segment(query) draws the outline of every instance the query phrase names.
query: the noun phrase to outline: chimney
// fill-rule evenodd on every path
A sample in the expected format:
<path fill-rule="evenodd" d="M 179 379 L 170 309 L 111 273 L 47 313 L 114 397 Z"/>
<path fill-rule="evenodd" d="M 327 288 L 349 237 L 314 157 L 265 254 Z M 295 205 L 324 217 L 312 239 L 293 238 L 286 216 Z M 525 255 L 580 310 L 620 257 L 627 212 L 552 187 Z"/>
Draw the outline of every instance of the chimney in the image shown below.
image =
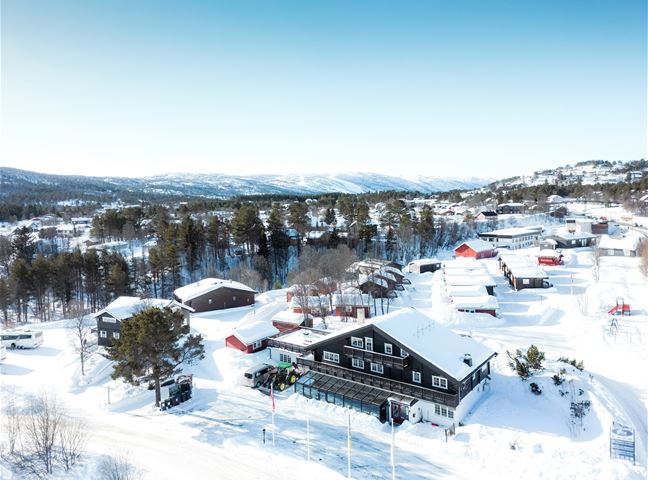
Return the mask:
<path fill-rule="evenodd" d="M 471 366 L 473 365 L 472 358 L 470 353 L 466 353 L 465 352 L 463 361 L 469 366 Z"/>

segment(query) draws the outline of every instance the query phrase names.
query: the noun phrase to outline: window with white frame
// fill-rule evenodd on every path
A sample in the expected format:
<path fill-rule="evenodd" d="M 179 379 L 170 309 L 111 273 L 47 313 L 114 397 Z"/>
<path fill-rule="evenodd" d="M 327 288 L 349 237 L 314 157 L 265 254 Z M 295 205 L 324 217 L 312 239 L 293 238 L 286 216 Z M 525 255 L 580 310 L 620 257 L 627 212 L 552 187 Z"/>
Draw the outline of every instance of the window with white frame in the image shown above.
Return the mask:
<path fill-rule="evenodd" d="M 107 331 L 103 330 L 100 330 L 99 333 L 101 338 L 107 338 Z"/>
<path fill-rule="evenodd" d="M 237 300 L 237 297 L 234 295 L 233 294 L 232 300 L 235 301 Z"/>
<path fill-rule="evenodd" d="M 384 373 L 384 368 L 382 364 L 372 362 L 370 365 L 370 368 L 371 372 L 382 374 Z"/>
<path fill-rule="evenodd" d="M 323 351 L 323 360 L 326 361 L 335 363 L 339 363 L 339 354 L 331 352 L 325 351 Z"/>
<path fill-rule="evenodd" d="M 356 358 L 352 358 L 352 367 L 360 369 L 364 369 L 364 361 L 361 359 Z"/>
<path fill-rule="evenodd" d="M 210 304 L 211 305 L 213 301 L 213 299 L 211 298 L 208 299 L 208 304 Z"/>
<path fill-rule="evenodd" d="M 262 346 L 262 341 L 260 340 L 253 342 L 252 347 L 255 350 L 260 349 Z"/>
<path fill-rule="evenodd" d="M 282 362 L 286 362 L 290 363 L 292 360 L 290 355 L 285 353 L 280 353 L 279 356 L 279 361 Z"/>
<path fill-rule="evenodd" d="M 432 376 L 432 385 L 435 387 L 440 388 L 447 389 L 447 379 L 442 377 L 436 376 Z"/>
<path fill-rule="evenodd" d="M 526 279 L 526 278 L 522 280 L 523 285 L 529 285 L 530 283 L 530 279 Z"/>
<path fill-rule="evenodd" d="M 449 418 L 454 418 L 454 410 L 448 407 L 436 404 L 435 405 L 435 414 L 441 416 Z"/>
<path fill-rule="evenodd" d="M 113 332 L 113 338 L 115 339 L 119 339 L 120 337 L 120 333 L 118 332 Z"/>
<path fill-rule="evenodd" d="M 392 344 L 388 343 L 385 343 L 384 346 L 384 353 L 387 354 L 392 355 L 393 349 Z"/>
<path fill-rule="evenodd" d="M 364 348 L 364 343 L 362 338 L 355 337 L 351 337 L 351 344 L 353 347 L 360 348 Z"/>
<path fill-rule="evenodd" d="M 412 381 L 415 383 L 421 383 L 421 373 L 422 372 L 414 371 L 412 373 Z"/>
<path fill-rule="evenodd" d="M 373 338 L 369 337 L 365 337 L 365 349 L 368 351 L 373 351 Z"/>
<path fill-rule="evenodd" d="M 405 350 L 401 348 L 400 351 L 400 356 L 403 358 L 408 356 L 408 352 Z"/>

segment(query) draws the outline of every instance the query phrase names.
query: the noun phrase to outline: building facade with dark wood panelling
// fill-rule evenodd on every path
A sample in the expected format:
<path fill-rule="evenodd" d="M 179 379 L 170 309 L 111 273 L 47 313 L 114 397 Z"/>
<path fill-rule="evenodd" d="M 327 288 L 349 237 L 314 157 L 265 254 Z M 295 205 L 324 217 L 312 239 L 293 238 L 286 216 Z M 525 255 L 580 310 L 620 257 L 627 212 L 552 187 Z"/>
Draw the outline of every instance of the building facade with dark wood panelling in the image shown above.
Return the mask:
<path fill-rule="evenodd" d="M 407 308 L 387 315 L 343 334 L 334 334 L 306 348 L 311 354 L 296 361 L 314 372 L 343 381 L 371 387 L 380 392 L 387 392 L 383 402 L 392 403 L 391 412 L 397 421 L 426 421 L 437 424 L 449 424 L 460 421 L 484 390 L 484 385 L 490 373 L 490 359 L 497 354 L 473 340 L 455 334 L 414 309 Z M 306 378 L 297 388 L 298 392 L 310 396 L 314 387 L 321 398 L 323 389 L 308 383 Z M 345 403 L 347 398 L 334 399 L 335 403 Z M 355 396 L 350 394 L 349 401 L 352 408 Z M 394 395 L 402 396 L 400 400 L 389 400 Z M 349 385 L 347 389 L 352 392 L 354 385 Z M 377 412 L 389 411 L 378 407 Z"/>

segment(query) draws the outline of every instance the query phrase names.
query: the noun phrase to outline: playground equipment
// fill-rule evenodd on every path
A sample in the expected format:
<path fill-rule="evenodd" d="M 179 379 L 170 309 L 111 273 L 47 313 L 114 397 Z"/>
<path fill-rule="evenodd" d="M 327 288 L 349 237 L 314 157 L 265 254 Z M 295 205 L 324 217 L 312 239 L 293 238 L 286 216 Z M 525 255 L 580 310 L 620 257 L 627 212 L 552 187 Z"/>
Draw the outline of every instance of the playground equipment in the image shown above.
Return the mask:
<path fill-rule="evenodd" d="M 620 296 L 616 301 L 616 305 L 611 308 L 608 312 L 608 314 L 615 315 L 630 315 L 631 312 L 630 305 L 624 303 L 624 299 Z"/>

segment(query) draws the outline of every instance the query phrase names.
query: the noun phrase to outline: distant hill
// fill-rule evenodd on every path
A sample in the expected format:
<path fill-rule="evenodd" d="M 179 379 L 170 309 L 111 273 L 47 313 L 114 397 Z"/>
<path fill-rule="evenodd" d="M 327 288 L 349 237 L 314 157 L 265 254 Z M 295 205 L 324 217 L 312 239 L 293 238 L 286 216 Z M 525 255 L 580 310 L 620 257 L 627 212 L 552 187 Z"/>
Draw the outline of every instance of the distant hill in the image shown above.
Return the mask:
<path fill-rule="evenodd" d="M 378 191 L 418 191 L 424 193 L 440 192 L 458 189 L 463 190 L 477 188 L 488 184 L 493 179 L 470 178 L 414 177 L 408 178 L 368 173 L 350 173 L 330 175 L 308 174 L 237 176 L 218 174 L 191 174 L 181 173 L 139 178 L 70 176 L 45 174 L 4 167 L 0 167 L 0 197 L 30 192 L 64 192 L 73 195 L 98 196 L 123 192 L 148 194 L 152 195 L 224 198 L 240 195 L 271 194 L 296 195 L 306 195 L 338 192 L 351 194 Z"/>

